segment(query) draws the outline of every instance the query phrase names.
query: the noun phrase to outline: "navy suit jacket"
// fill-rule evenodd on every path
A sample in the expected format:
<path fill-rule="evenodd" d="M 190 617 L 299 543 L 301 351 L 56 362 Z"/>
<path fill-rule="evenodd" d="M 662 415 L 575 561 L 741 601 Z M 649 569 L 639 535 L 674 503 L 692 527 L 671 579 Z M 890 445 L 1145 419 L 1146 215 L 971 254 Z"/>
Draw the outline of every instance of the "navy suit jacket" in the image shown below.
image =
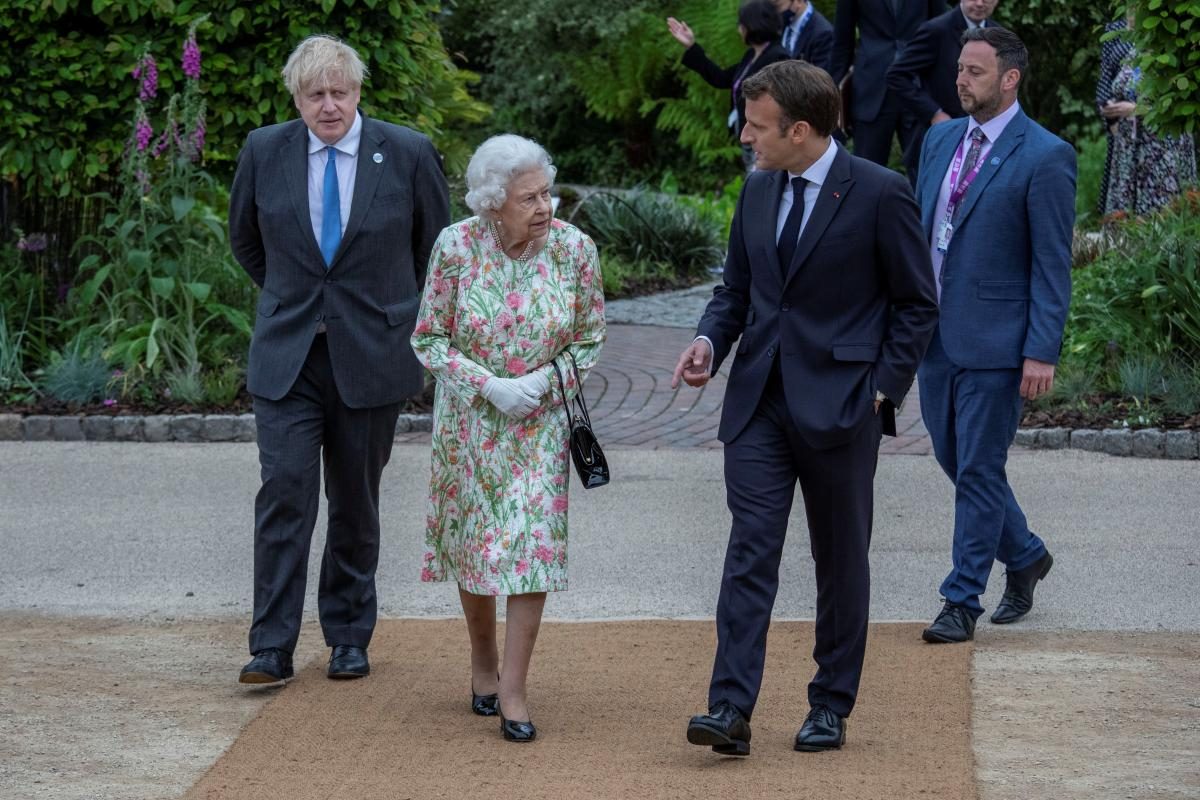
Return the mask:
<path fill-rule="evenodd" d="M 743 81 L 768 65 L 779 61 L 788 60 L 790 56 L 780 43 L 776 42 L 767 46 L 756 59 L 753 48 L 747 50 L 739 63 L 723 68 L 711 60 L 699 44 L 695 43 L 684 52 L 681 61 L 683 65 L 697 72 L 702 79 L 715 88 L 731 89 L 740 76 Z M 739 90 L 735 98 L 731 96 L 731 105 L 737 113 L 737 128 L 734 132 L 735 137 L 739 136 L 745 124 L 745 99 Z"/>
<path fill-rule="evenodd" d="M 247 369 L 249 393 L 276 401 L 288 393 L 300 373 L 319 326 L 324 322 L 335 384 L 347 407 L 370 408 L 397 402 L 421 391 L 425 375 L 410 346 L 432 246 L 449 220 L 448 190 L 440 159 L 429 139 L 413 130 L 363 116 L 356 180 L 348 222 L 332 264 L 327 269 L 310 221 L 308 189 L 308 129 L 301 119 L 257 129 L 249 134 L 241 152 L 230 195 L 229 219 L 231 247 L 236 260 L 261 289 Z"/>
<path fill-rule="evenodd" d="M 856 120 L 873 121 L 882 109 L 887 91 L 886 76 L 899 51 L 922 23 L 942 13 L 946 8 L 945 0 L 901 0 L 899 16 L 894 9 L 892 0 L 838 0 L 835 21 L 832 77 L 839 84 L 853 64 L 854 70 L 851 115 Z"/>
<path fill-rule="evenodd" d="M 954 118 L 964 116 L 956 85 L 958 60 L 961 50 L 961 38 L 967 27 L 967 22 L 960 8 L 956 6 L 945 13 L 921 25 L 887 73 L 887 88 L 901 98 L 904 110 L 914 112 L 922 124 L 929 125 L 935 113 L 940 109 Z"/>
<path fill-rule="evenodd" d="M 940 334 L 946 353 L 955 364 L 968 369 L 1020 368 L 1025 357 L 1053 364 L 1058 360 L 1071 292 L 1071 249 L 1074 219 L 1076 156 L 1073 148 L 1018 111 L 985 157 L 986 162 L 966 194 L 942 269 Z M 935 225 L 940 223 L 945 210 L 936 208 L 939 191 L 960 141 L 966 136 L 968 117 L 933 126 L 926 135 L 922 151 L 918 192 L 927 243 L 932 240 Z"/>
<path fill-rule="evenodd" d="M 799 433 L 811 446 L 823 449 L 847 444 L 872 417 L 877 389 L 898 405 L 906 395 L 937 321 L 937 306 L 928 246 L 922 235 L 918 209 L 906 180 L 899 174 L 851 155 L 840 146 L 787 270 L 779 263 L 776 241 L 778 211 L 787 174 L 780 171 L 755 171 L 747 177 L 732 223 L 723 281 L 715 290 L 696 332 L 712 340 L 714 374 L 737 342 L 737 355 L 728 380 L 718 438 L 728 444 L 744 429 L 758 405 L 775 360 L 779 360 L 789 411 Z"/>
<path fill-rule="evenodd" d="M 791 52 L 791 57 L 805 61 L 832 73 L 833 25 L 815 8 L 813 14 L 802 30 Z"/>

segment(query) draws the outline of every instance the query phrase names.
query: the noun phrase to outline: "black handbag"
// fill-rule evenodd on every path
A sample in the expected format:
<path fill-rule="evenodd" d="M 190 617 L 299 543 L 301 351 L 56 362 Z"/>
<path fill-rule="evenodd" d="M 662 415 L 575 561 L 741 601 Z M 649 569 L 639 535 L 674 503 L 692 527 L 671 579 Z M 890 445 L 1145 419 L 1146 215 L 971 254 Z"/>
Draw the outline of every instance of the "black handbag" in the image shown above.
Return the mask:
<path fill-rule="evenodd" d="M 604 454 L 591 426 L 590 417 L 583 395 L 581 378 L 573 356 L 569 351 L 563 351 L 570 359 L 578 389 L 574 402 L 574 412 L 567 400 L 565 382 L 556 362 L 551 361 L 559 382 L 564 408 L 567 412 L 570 430 L 569 437 L 569 449 L 576 470 L 585 489 L 606 485 L 610 480 L 609 468 Z"/>

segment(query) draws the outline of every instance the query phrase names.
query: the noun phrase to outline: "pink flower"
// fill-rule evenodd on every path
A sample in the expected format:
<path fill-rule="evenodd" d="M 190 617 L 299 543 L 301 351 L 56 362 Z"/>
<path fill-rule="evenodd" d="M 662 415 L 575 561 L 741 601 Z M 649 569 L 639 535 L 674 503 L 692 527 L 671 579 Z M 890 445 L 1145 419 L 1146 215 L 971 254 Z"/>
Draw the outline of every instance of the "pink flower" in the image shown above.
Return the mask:
<path fill-rule="evenodd" d="M 535 549 L 534 556 L 540 561 L 545 564 L 551 563 L 553 556 L 553 552 L 547 545 L 540 545 Z"/>
<path fill-rule="evenodd" d="M 492 439 L 486 439 L 482 445 L 482 449 L 486 452 L 493 452 L 495 448 L 495 441 Z"/>
<path fill-rule="evenodd" d="M 419 320 L 414 329 L 414 334 L 424 334 L 429 332 L 433 329 L 431 323 L 428 319 L 424 319 Z"/>
<path fill-rule="evenodd" d="M 552 501 L 551 506 L 551 511 L 554 513 L 563 513 L 567 511 L 568 507 L 568 499 L 567 495 L 556 495 Z"/>
<path fill-rule="evenodd" d="M 528 370 L 528 366 L 524 359 L 514 356 L 506 360 L 506 369 L 514 375 L 520 376 L 525 374 Z"/>
<path fill-rule="evenodd" d="M 436 581 L 435 573 L 428 567 L 424 567 L 421 571 L 420 578 L 422 582 L 432 582 Z"/>
<path fill-rule="evenodd" d="M 503 329 L 511 327 L 514 323 L 514 318 L 509 312 L 505 311 L 497 316 L 496 321 L 497 326 Z"/>
<path fill-rule="evenodd" d="M 103 406 L 110 407 L 116 405 L 117 400 L 110 398 L 106 398 L 103 402 Z"/>
<path fill-rule="evenodd" d="M 522 559 L 517 562 L 515 571 L 518 576 L 523 576 L 528 573 L 529 569 L 529 565 L 527 560 Z"/>
<path fill-rule="evenodd" d="M 509 292 L 506 297 L 506 304 L 514 311 L 518 309 L 521 303 L 521 296 L 516 292 Z"/>

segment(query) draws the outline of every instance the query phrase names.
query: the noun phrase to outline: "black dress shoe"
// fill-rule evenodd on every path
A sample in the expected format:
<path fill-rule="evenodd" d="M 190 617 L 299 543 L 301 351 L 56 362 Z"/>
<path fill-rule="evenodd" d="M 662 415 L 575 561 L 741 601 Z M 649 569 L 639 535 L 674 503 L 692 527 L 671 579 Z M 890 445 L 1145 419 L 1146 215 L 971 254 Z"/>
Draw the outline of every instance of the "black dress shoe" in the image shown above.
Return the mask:
<path fill-rule="evenodd" d="M 717 701 L 707 714 L 692 716 L 687 728 L 687 739 L 689 743 L 711 747 L 714 752 L 724 755 L 746 756 L 750 750 L 751 731 L 749 723 L 740 711 L 727 701 Z"/>
<path fill-rule="evenodd" d="M 371 672 L 365 648 L 346 645 L 338 645 L 333 647 L 327 671 L 328 677 L 334 679 L 352 679 L 366 676 Z"/>
<path fill-rule="evenodd" d="M 497 712 L 500 717 L 502 734 L 505 740 L 519 743 L 532 742 L 536 737 L 537 731 L 531 720 L 521 721 L 514 721 L 506 719 L 497 702 Z"/>
<path fill-rule="evenodd" d="M 794 749 L 798 751 L 817 752 L 841 748 L 845 740 L 846 720 L 825 705 L 816 705 L 810 711 L 795 738 Z"/>
<path fill-rule="evenodd" d="M 932 624 L 923 631 L 922 638 L 928 643 L 955 643 L 968 641 L 973 639 L 976 621 L 974 616 L 970 613 L 966 607 L 946 601 L 942 609 Z"/>
<path fill-rule="evenodd" d="M 1053 559 L 1047 550 L 1042 557 L 1024 569 L 1014 572 L 1006 572 L 1006 588 L 998 607 L 989 619 L 995 624 L 1006 624 L 1014 622 L 1022 618 L 1032 609 L 1034 589 L 1037 582 L 1047 575 L 1053 564 Z"/>
<path fill-rule="evenodd" d="M 481 716 L 494 716 L 498 714 L 498 693 L 482 695 L 476 694 L 472 687 L 472 712 Z"/>
<path fill-rule="evenodd" d="M 294 673 L 291 655 L 281 649 L 269 648 L 254 653 L 252 659 L 241 671 L 238 682 L 245 684 L 267 684 L 281 682 L 293 677 Z"/>

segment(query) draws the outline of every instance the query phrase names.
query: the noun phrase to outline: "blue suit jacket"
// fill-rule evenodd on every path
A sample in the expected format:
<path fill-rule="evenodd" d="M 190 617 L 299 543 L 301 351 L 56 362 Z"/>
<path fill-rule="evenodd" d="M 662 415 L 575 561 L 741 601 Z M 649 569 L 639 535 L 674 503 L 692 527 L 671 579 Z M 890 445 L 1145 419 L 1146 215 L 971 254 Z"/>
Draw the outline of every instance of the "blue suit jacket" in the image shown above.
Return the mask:
<path fill-rule="evenodd" d="M 775 360 L 779 360 L 788 409 L 799 433 L 813 448 L 824 449 L 847 444 L 874 415 L 875 392 L 880 389 L 897 406 L 904 399 L 936 324 L 937 306 L 927 243 L 922 241 L 918 210 L 906 180 L 897 173 L 853 156 L 840 146 L 789 265 L 780 265 L 776 243 L 777 213 L 788 174 L 780 171 L 756 171 L 748 175 L 733 219 L 722 284 L 717 286 L 696 331 L 712 340 L 714 374 L 737 343 L 723 406 L 718 439 L 727 443 L 735 439 L 754 415 Z"/>
<path fill-rule="evenodd" d="M 1053 364 L 1058 360 L 1071 292 L 1071 249 L 1074 214 L 1076 161 L 1074 149 L 1018 111 L 986 156 L 984 166 L 968 190 L 943 264 L 939 328 L 945 351 L 955 364 L 970 369 L 1018 368 L 1026 357 Z M 927 242 L 946 210 L 936 207 L 939 190 L 960 141 L 966 134 L 969 117 L 930 127 L 922 147 L 918 195 Z"/>

